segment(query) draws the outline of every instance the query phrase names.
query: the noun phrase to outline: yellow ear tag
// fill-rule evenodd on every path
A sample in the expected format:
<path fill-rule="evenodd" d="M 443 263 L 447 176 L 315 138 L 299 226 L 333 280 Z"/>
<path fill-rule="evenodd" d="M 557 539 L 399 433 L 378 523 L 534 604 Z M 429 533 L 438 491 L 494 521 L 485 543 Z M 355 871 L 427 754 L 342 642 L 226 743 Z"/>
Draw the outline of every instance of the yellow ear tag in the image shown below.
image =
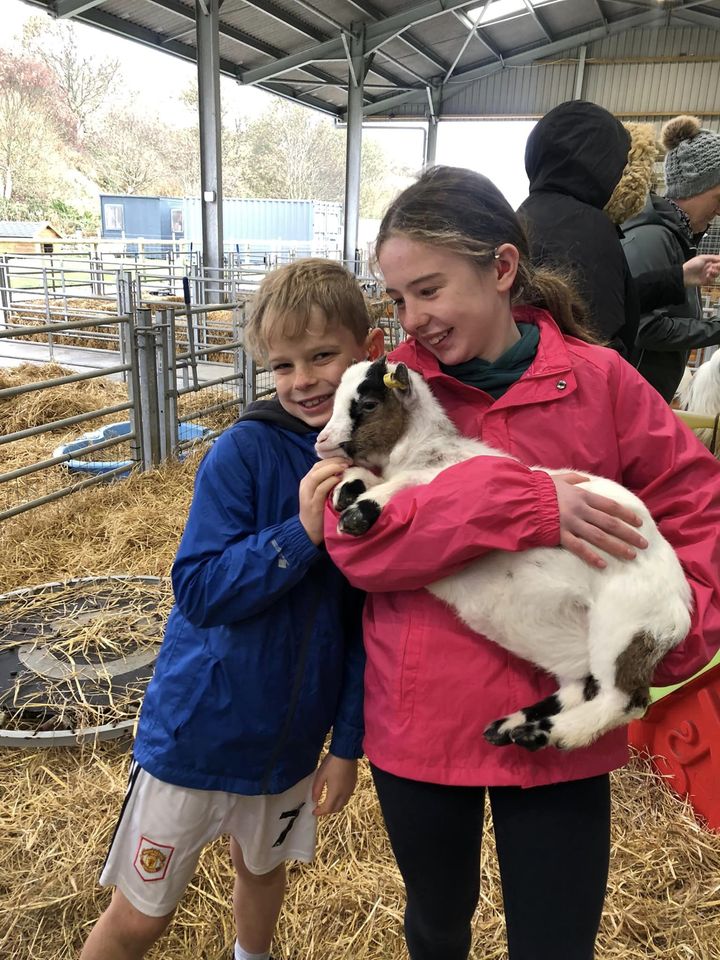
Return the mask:
<path fill-rule="evenodd" d="M 384 375 L 383 380 L 384 384 L 388 389 L 395 390 L 401 390 L 405 389 L 403 384 L 402 384 L 395 378 L 393 373 L 389 372 Z"/>

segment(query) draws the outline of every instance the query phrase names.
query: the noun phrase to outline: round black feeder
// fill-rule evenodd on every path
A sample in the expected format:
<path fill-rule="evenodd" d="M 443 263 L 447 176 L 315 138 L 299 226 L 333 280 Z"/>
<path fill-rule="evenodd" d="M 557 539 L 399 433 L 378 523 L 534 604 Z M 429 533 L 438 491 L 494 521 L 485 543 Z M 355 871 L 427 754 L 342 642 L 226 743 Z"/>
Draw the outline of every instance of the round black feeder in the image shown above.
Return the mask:
<path fill-rule="evenodd" d="M 18 590 L 0 597 L 0 745 L 26 747 L 73 746 L 87 740 L 106 740 L 130 735 L 156 659 L 172 597 L 170 579 L 138 576 L 85 577 Z M 86 639 L 74 650 L 72 636 L 84 633 Z"/>

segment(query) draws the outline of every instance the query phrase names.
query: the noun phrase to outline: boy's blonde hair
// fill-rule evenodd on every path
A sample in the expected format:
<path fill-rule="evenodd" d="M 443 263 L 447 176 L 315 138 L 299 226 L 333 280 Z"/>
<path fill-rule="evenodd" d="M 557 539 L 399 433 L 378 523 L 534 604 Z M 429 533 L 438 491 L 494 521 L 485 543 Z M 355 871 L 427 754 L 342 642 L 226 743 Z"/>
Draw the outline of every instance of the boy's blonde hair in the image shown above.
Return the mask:
<path fill-rule="evenodd" d="M 364 342 L 372 325 L 365 298 L 354 276 L 338 262 L 317 258 L 308 258 L 296 261 L 272 271 L 263 280 L 254 299 L 252 314 L 245 329 L 245 345 L 257 360 L 267 359 L 271 340 L 275 338 L 297 340 L 307 333 L 313 307 L 320 308 L 329 325 L 339 324 L 347 328 L 359 344 Z"/>

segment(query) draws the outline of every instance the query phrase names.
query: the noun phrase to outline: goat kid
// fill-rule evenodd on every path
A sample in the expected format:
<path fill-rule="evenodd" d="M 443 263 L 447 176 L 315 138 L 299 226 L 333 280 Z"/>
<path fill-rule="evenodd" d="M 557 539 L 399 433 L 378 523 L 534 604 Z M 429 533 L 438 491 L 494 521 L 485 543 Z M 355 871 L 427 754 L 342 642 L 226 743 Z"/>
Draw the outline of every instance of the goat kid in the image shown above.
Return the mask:
<path fill-rule="evenodd" d="M 632 508 L 642 519 L 641 531 L 649 546 L 628 563 L 606 555 L 607 568 L 596 570 L 562 548 L 538 548 L 516 553 L 493 551 L 468 564 L 463 570 L 429 585 L 426 589 L 450 606 L 469 628 L 557 677 L 559 687 L 553 695 L 488 724 L 483 735 L 492 745 L 503 746 L 513 743 L 534 751 L 549 744 L 566 750 L 585 746 L 606 732 L 643 715 L 649 702 L 649 687 L 656 665 L 685 637 L 690 627 L 691 592 L 677 557 L 638 498 L 614 481 L 595 477 L 580 485 Z M 349 366 L 336 392 L 333 415 L 315 445 L 320 457 L 345 456 L 354 461 L 333 493 L 333 505 L 341 513 L 338 531 L 358 537 L 368 531 L 392 496 L 401 489 L 429 482 L 450 465 L 478 456 L 509 456 L 480 442 L 463 437 L 452 424 L 419 374 L 383 359 Z"/>

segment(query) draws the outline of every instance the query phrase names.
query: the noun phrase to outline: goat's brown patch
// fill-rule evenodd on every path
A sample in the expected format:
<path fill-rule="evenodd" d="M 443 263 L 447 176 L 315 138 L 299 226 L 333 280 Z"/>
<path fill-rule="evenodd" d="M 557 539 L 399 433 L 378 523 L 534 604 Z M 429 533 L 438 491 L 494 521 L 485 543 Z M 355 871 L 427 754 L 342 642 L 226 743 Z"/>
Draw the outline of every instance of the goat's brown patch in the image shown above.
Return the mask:
<path fill-rule="evenodd" d="M 382 402 L 371 412 L 364 415 L 362 422 L 352 434 L 352 456 L 358 462 L 372 461 L 376 455 L 385 456 L 390 453 L 396 444 L 406 431 L 408 418 L 407 412 L 401 403 L 389 392 Z"/>
<path fill-rule="evenodd" d="M 653 638 L 646 633 L 639 633 L 634 636 L 630 643 L 616 659 L 615 685 L 629 696 L 628 709 L 635 709 L 645 707 L 649 704 L 649 688 L 654 670 L 659 660 L 657 646 Z"/>

